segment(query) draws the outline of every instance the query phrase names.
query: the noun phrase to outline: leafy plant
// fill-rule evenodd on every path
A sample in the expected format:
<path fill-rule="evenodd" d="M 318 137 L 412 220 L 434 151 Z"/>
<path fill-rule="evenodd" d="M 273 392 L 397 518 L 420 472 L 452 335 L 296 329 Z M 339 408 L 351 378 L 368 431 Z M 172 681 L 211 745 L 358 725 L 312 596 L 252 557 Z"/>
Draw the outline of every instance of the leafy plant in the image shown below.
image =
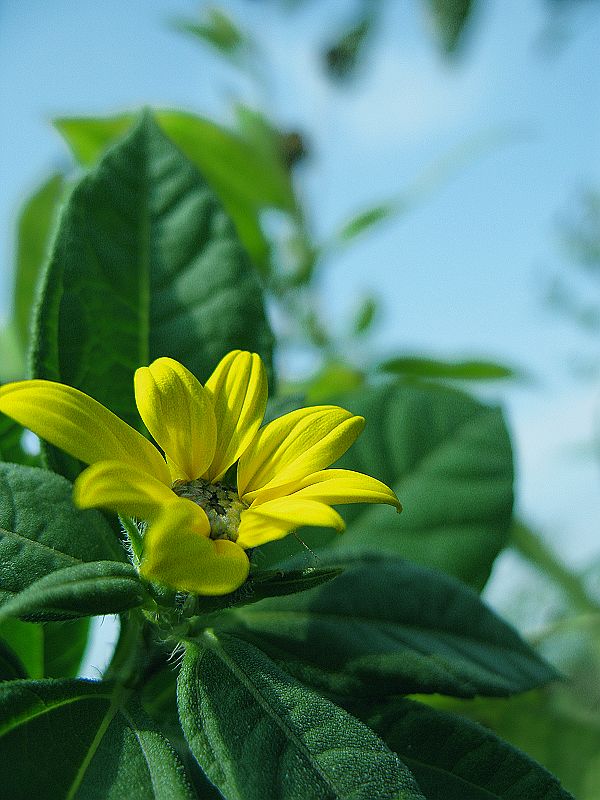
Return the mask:
<path fill-rule="evenodd" d="M 11 798 L 183 798 L 223 796 L 232 800 L 484 798 L 556 800 L 570 796 L 541 765 L 461 715 L 435 709 L 421 702 L 426 695 L 506 697 L 558 680 L 560 676 L 464 582 L 480 589 L 509 533 L 512 503 L 511 444 L 500 412 L 444 385 L 391 382 L 386 386 L 358 387 L 332 400 L 367 418 L 368 428 L 358 447 L 336 466 L 369 472 L 395 489 L 406 507 L 398 518 L 390 508 L 351 508 L 344 537 L 312 531 L 309 542 L 320 549 L 316 566 L 291 536 L 284 549 L 270 541 L 250 552 L 250 576 L 236 590 L 195 595 L 138 568 L 152 533 L 128 518 L 73 506 L 71 479 L 79 480 L 81 464 L 52 445 L 43 447 L 44 468 L 29 465 L 9 423 L 0 431 L 0 453 L 16 462 L 0 464 L 0 671 L 0 781 Z M 39 253 L 27 263 L 19 291 L 23 309 L 37 268 L 42 276 L 32 343 L 33 378 L 58 381 L 88 393 L 135 426 L 132 380 L 135 370 L 161 355 L 176 358 L 204 380 L 220 357 L 235 347 L 260 353 L 277 384 L 271 360 L 273 337 L 265 312 L 261 279 L 274 293 L 277 281 L 268 265 L 245 255 L 243 225 L 263 205 L 281 205 L 297 216 L 296 201 L 276 178 L 246 191 L 225 177 L 236 170 L 223 149 L 233 137 L 190 116 L 143 113 L 139 119 L 61 123 L 80 158 L 92 165 L 64 199 L 48 260 L 42 259 L 49 226 L 38 226 Z M 87 633 L 86 617 L 118 612 L 121 633 L 111 660 L 99 681 L 73 678 Z M 233 225 L 223 208 L 239 210 Z"/>

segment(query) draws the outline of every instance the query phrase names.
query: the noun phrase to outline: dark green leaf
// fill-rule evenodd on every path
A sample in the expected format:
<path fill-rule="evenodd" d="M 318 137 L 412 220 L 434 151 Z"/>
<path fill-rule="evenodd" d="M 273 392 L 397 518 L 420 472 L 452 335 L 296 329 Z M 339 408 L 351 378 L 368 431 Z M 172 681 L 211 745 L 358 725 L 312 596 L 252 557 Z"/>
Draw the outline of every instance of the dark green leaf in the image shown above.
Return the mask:
<path fill-rule="evenodd" d="M 80 511 L 74 507 L 71 498 L 72 486 L 64 479 L 45 470 L 11 464 L 0 464 L 0 601 L 5 601 L 38 579 L 57 570 L 92 561 L 125 561 L 125 552 L 101 514 L 93 510 Z"/>
<path fill-rule="evenodd" d="M 263 235 L 258 218 L 259 211 L 266 208 L 275 208 L 290 212 L 295 209 L 295 197 L 289 173 L 284 169 L 280 156 L 272 146 L 266 146 L 264 126 L 260 146 L 257 141 L 257 124 L 252 128 L 252 138 L 246 138 L 207 119 L 183 112 L 159 111 L 155 116 L 162 129 L 200 172 L 217 195 L 235 224 L 241 240 L 257 266 L 267 269 L 269 246 Z M 77 118 L 56 120 L 56 125 L 81 163 L 88 165 L 95 163 L 107 146 L 128 130 L 133 122 L 133 116 L 129 114 L 105 119 L 87 119 Z"/>
<path fill-rule="evenodd" d="M 189 595 L 185 605 L 186 615 L 204 614 L 228 608 L 257 602 L 268 597 L 283 596 L 308 590 L 336 578 L 343 570 L 339 568 L 310 568 L 287 571 L 281 570 L 271 570 L 258 572 L 252 575 L 249 580 L 233 593 L 219 597 L 197 596 Z"/>
<path fill-rule="evenodd" d="M 127 692 L 119 693 L 106 684 L 70 680 L 14 681 L 0 686 L 0 783 L 9 800 L 75 800 L 192 800 L 194 796 L 177 758 L 171 747 Z"/>
<path fill-rule="evenodd" d="M 519 373 L 511 367 L 483 360 L 471 360 L 451 362 L 414 356 L 403 356 L 388 360 L 379 365 L 379 369 L 384 372 L 411 377 L 441 379 L 468 380 L 493 380 L 513 378 L 519 377 Z"/>
<path fill-rule="evenodd" d="M 459 716 L 434 710 L 419 703 L 398 699 L 383 706 L 370 707 L 351 704 L 351 710 L 367 723 L 410 768 L 428 800 L 549 800 L 573 800 L 554 777 L 532 759 L 499 738 L 489 730 Z"/>
<path fill-rule="evenodd" d="M 428 0 L 434 25 L 442 48 L 447 54 L 451 54 L 458 50 L 463 38 L 464 31 L 475 6 L 475 0 Z"/>
<path fill-rule="evenodd" d="M 309 591 L 287 597 L 266 599 L 260 603 L 226 612 L 213 623 L 216 629 L 234 632 L 256 643 L 297 677 L 335 694 L 352 694 L 379 697 L 395 694 L 436 692 L 465 697 L 477 695 L 503 696 L 524 691 L 557 678 L 557 673 L 536 655 L 517 633 L 485 606 L 477 594 L 461 583 L 440 573 L 390 557 L 371 556 L 344 565 L 344 572 L 334 581 Z"/>
<path fill-rule="evenodd" d="M 590 683 L 590 675 L 586 674 L 584 683 L 576 687 L 571 684 L 555 686 L 503 701 L 482 698 L 469 703 L 439 698 L 443 709 L 454 711 L 481 723 L 529 754 L 558 776 L 567 789 L 579 800 L 597 800 L 600 789 L 600 722 L 597 703 L 597 683 Z"/>
<path fill-rule="evenodd" d="M 5 415 L 0 414 L 0 461 L 16 463 L 34 466 L 39 459 L 39 455 L 33 455 L 25 451 L 23 443 L 24 428 Z"/>
<path fill-rule="evenodd" d="M 18 223 L 17 257 L 14 299 L 15 322 L 21 345 L 24 351 L 29 347 L 34 300 L 43 264 L 48 255 L 52 229 L 56 219 L 60 201 L 64 194 L 64 175 L 55 173 L 28 199 L 21 212 Z"/>
<path fill-rule="evenodd" d="M 364 55 L 368 38 L 371 32 L 374 19 L 373 11 L 370 11 L 346 30 L 342 34 L 327 50 L 325 54 L 325 62 L 330 76 L 338 80 L 346 80 L 353 77 L 360 60 Z"/>
<path fill-rule="evenodd" d="M 13 617 L 25 617 L 36 620 L 57 620 L 88 616 L 119 613 L 142 604 L 148 596 L 135 570 L 131 565 L 118 562 L 100 561 L 67 567 L 51 573 L 32 583 L 0 606 L 0 622 Z"/>
<path fill-rule="evenodd" d="M 398 555 L 449 573 L 478 588 L 484 585 L 494 560 L 507 541 L 511 521 L 513 469 L 510 440 L 500 409 L 485 405 L 460 392 L 442 386 L 384 386 L 335 396 L 331 401 L 365 417 L 368 424 L 358 440 L 336 466 L 352 469 L 374 476 L 393 488 L 404 506 L 400 516 L 387 506 L 357 505 L 341 509 L 349 527 L 342 536 L 326 531 L 302 530 L 300 536 L 312 550 L 331 543 L 341 556 L 368 550 Z M 263 548 L 263 563 L 265 567 L 294 553 L 299 548 L 292 536 Z"/>
<path fill-rule="evenodd" d="M 37 314 L 37 343 L 33 353 L 34 376 L 60 381 L 90 394 L 135 427 L 140 425 L 133 397 L 133 374 L 136 368 L 162 355 L 178 359 L 202 380 L 208 376 L 224 353 L 239 347 L 259 352 L 270 366 L 272 336 L 266 319 L 257 279 L 226 215 L 198 171 L 160 131 L 150 116 L 145 114 L 131 132 L 104 156 L 97 168 L 80 182 L 66 203 L 45 282 L 45 292 Z M 53 467 L 72 478 L 76 468 L 72 460 L 56 456 L 51 461 Z"/>
<path fill-rule="evenodd" d="M 216 636 L 206 633 L 203 641 L 204 649 L 188 644 L 178 684 L 178 699 L 181 723 L 190 748 L 207 774 L 228 800 L 401 800 L 424 800 L 410 773 L 372 732 L 341 709 L 298 683 L 282 672 L 261 652 L 247 643 L 230 636 Z"/>
<path fill-rule="evenodd" d="M 14 650 L 7 644 L 5 640 L 0 639 L 0 681 L 10 681 L 28 677 L 26 668 Z"/>

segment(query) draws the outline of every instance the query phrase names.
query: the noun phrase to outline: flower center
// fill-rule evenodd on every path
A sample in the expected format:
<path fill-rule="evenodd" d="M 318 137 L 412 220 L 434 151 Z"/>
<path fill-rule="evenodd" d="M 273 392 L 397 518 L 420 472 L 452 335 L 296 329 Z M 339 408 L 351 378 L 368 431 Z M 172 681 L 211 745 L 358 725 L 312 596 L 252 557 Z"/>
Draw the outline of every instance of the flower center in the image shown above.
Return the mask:
<path fill-rule="evenodd" d="M 228 539 L 232 541 L 237 541 L 241 512 L 247 507 L 240 499 L 236 491 L 230 487 L 220 483 L 211 483 L 200 478 L 190 481 L 176 481 L 171 488 L 176 495 L 192 500 L 206 512 L 210 525 L 210 539 Z"/>

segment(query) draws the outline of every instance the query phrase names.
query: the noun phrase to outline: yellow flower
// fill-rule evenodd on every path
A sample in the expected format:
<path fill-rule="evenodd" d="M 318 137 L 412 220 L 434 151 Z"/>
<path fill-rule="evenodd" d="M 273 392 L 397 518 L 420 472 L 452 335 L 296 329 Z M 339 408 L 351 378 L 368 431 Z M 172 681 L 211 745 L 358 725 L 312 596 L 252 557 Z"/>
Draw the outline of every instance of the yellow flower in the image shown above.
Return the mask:
<path fill-rule="evenodd" d="M 0 388 L 0 411 L 89 466 L 75 481 L 74 501 L 80 508 L 103 507 L 148 523 L 144 536 L 140 574 L 174 589 L 213 596 L 233 591 L 247 579 L 250 564 L 246 550 L 279 538 L 304 525 L 329 526 L 341 531 L 345 523 L 330 504 L 361 502 L 388 503 L 401 510 L 397 497 L 384 483 L 358 472 L 327 468 L 351 446 L 364 427 L 364 419 L 336 406 L 316 406 L 293 411 L 261 427 L 267 400 L 267 381 L 264 366 L 258 354 L 234 350 L 223 358 L 204 386 L 179 362 L 163 357 L 136 371 L 134 384 L 136 404 L 144 424 L 165 455 L 146 438 L 99 403 L 78 390 L 56 382 L 33 380 L 8 384 Z M 228 484 L 226 474 L 237 461 L 237 487 Z"/>

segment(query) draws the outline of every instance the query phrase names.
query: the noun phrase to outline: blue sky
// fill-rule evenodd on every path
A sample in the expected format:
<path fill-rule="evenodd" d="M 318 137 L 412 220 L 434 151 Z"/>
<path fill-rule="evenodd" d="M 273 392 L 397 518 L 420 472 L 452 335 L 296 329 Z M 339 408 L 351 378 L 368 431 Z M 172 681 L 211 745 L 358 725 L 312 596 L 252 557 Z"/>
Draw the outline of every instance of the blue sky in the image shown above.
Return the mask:
<path fill-rule="evenodd" d="M 484 136 L 499 140 L 466 161 L 412 208 L 331 261 L 322 280 L 322 296 L 336 325 L 342 326 L 363 292 L 375 290 L 382 298 L 383 312 L 372 346 L 379 354 L 418 351 L 447 357 L 484 356 L 518 365 L 537 377 L 530 385 L 490 389 L 488 395 L 506 406 L 517 452 L 519 509 L 545 530 L 551 543 L 577 565 L 600 552 L 597 521 L 600 517 L 600 486 L 597 464 L 574 453 L 576 443 L 589 441 L 596 431 L 598 386 L 570 378 L 567 362 L 590 343 L 544 307 L 544 288 L 556 270 L 565 268 L 555 223 L 572 205 L 579 189 L 600 184 L 600 12 L 586 2 L 565 20 L 566 40 L 554 52 L 542 45 L 549 18 L 546 3 L 517 0 L 484 4 L 474 20 L 464 58 L 450 67 L 436 51 L 421 2 L 388 3 L 372 57 L 350 90 L 330 83 L 319 66 L 318 51 L 337 22 L 349 18 L 352 2 L 314 2 L 291 16 L 281 12 L 279 3 L 230 0 L 221 5 L 256 36 L 268 66 L 265 84 L 261 89 L 166 25 L 170 17 L 196 15 L 203 4 L 181 0 L 52 0 L 5 0 L 0 10 L 0 97 L 4 111 L 0 119 L 0 255 L 10 265 L 16 212 L 24 196 L 54 167 L 67 161 L 66 149 L 49 122 L 55 115 L 106 114 L 144 104 L 187 108 L 227 122 L 234 99 L 260 105 L 282 124 L 306 132 L 313 155 L 297 176 L 316 235 L 326 238 L 352 213 L 400 194 L 448 153 Z M 6 266 L 0 277 L 0 311 L 7 311 L 10 269 Z M 497 570 L 510 573 L 514 566 L 508 559 Z"/>

